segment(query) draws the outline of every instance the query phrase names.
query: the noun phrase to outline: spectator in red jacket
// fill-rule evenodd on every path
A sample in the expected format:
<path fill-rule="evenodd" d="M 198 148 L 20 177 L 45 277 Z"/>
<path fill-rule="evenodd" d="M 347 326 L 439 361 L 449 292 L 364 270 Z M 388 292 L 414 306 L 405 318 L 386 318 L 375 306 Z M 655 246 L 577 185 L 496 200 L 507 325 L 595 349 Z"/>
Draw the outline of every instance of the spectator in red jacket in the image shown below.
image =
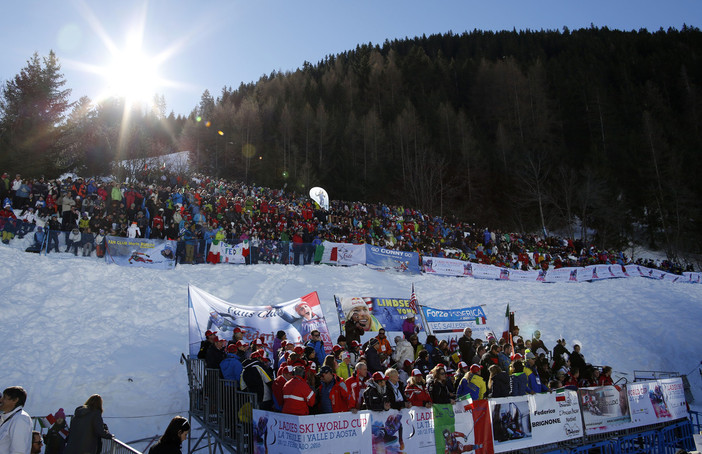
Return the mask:
<path fill-rule="evenodd" d="M 319 375 L 321 383 L 317 390 L 317 402 L 320 413 L 336 413 L 349 411 L 348 391 L 346 383 L 334 373 L 330 366 L 322 366 Z"/>
<path fill-rule="evenodd" d="M 285 385 L 289 380 L 293 378 L 294 367 L 285 365 L 287 366 L 281 366 L 278 371 L 278 375 L 274 381 L 272 387 L 272 391 L 274 399 L 274 406 L 276 410 L 280 411 L 282 408 L 284 400 L 283 401 L 284 394 L 283 390 Z"/>
<path fill-rule="evenodd" d="M 427 408 L 430 408 L 432 404 L 431 396 L 426 389 L 424 377 L 419 369 L 414 369 L 411 376 L 408 380 L 408 384 L 405 390 L 405 395 L 412 406 L 423 406 Z"/>
<path fill-rule="evenodd" d="M 346 380 L 349 401 L 348 405 L 349 409 L 360 409 L 363 401 L 362 397 L 366 387 L 369 376 L 368 375 L 368 369 L 365 362 L 359 362 L 356 366 L 355 371 L 352 377 Z"/>
<path fill-rule="evenodd" d="M 612 371 L 612 367 L 610 366 L 604 366 L 600 375 L 598 379 L 598 385 L 601 386 L 608 386 L 613 385 L 613 381 L 611 377 Z"/>
<path fill-rule="evenodd" d="M 282 413 L 297 415 L 309 415 L 309 408 L 315 405 L 315 394 L 304 379 L 305 375 L 305 368 L 297 365 L 294 369 L 293 376 L 283 387 L 283 402 Z"/>

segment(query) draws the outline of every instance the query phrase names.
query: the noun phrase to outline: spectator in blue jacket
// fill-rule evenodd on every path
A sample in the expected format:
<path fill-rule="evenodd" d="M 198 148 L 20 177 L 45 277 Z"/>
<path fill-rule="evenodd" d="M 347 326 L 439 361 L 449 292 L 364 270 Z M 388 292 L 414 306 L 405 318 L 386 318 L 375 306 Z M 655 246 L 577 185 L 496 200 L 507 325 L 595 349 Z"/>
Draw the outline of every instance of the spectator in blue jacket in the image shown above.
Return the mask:
<path fill-rule="evenodd" d="M 527 392 L 530 394 L 540 393 L 544 392 L 548 392 L 548 387 L 542 384 L 535 365 L 536 361 L 535 355 L 531 352 L 526 352 L 526 364 L 524 368 L 525 373 L 527 376 Z"/>
<path fill-rule="evenodd" d="M 236 344 L 230 344 L 227 348 L 227 354 L 220 364 L 220 368 L 224 379 L 234 381 L 238 385 L 243 368 L 241 360 L 238 354 L 238 348 Z"/>
<path fill-rule="evenodd" d="M 326 354 L 324 346 L 324 342 L 322 341 L 320 332 L 317 330 L 315 330 L 310 333 L 310 338 L 305 344 L 305 345 L 313 348 L 316 354 L 314 359 L 318 366 L 321 366 Z"/>

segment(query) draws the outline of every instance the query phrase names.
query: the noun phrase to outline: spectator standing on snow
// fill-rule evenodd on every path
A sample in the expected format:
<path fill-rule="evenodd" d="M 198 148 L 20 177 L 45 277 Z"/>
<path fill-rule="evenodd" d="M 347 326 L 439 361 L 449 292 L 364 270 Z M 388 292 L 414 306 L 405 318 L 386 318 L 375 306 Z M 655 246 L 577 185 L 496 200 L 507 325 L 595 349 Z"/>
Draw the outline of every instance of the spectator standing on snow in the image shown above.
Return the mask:
<path fill-rule="evenodd" d="M 0 400 L 0 410 L 2 413 L 0 416 L 0 453 L 15 454 L 29 454 L 31 449 L 32 441 L 32 423 L 31 418 L 23 408 L 27 398 L 27 392 L 20 386 L 14 386 L 5 389 Z"/>
<path fill-rule="evenodd" d="M 188 420 L 181 416 L 177 416 L 172 419 L 164 433 L 156 444 L 149 449 L 149 454 L 180 454 L 182 442 L 186 440 L 190 429 L 190 424 Z"/>
<path fill-rule="evenodd" d="M 68 441 L 64 454 L 78 454 L 93 453 L 97 452 L 99 442 L 101 438 L 110 439 L 115 437 L 108 430 L 102 418 L 103 408 L 103 401 L 100 395 L 94 394 L 88 398 L 85 404 L 75 409 L 73 418 L 71 422 Z"/>

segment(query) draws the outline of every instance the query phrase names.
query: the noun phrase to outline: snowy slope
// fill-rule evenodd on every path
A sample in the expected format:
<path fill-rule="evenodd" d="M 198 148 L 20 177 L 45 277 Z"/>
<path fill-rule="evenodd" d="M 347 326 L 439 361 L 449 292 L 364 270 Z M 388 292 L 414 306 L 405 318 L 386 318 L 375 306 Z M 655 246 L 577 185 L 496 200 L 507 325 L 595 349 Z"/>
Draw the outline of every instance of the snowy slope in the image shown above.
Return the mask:
<path fill-rule="evenodd" d="M 95 392 L 104 397 L 106 422 L 119 439 L 128 441 L 162 433 L 171 417 L 188 409 L 185 367 L 179 363 L 180 354 L 187 351 L 187 286 L 188 282 L 229 302 L 256 305 L 284 302 L 317 290 L 334 339 L 340 330 L 332 298 L 334 294 L 387 297 L 408 297 L 414 281 L 419 302 L 428 306 L 452 308 L 484 304 L 489 324 L 496 331 L 501 331 L 506 303 L 514 310 L 523 335 L 528 336 L 538 327 L 548 347 L 552 348 L 557 337 L 564 335 L 570 349 L 572 340 L 581 340 L 586 361 L 601 365 L 612 365 L 617 377 L 638 370 L 666 370 L 690 373 L 690 381 L 699 401 L 702 397 L 702 387 L 697 369 L 702 357 L 699 340 L 702 311 L 702 286 L 661 282 L 639 278 L 572 284 L 550 284 L 476 280 L 469 278 L 400 275 L 356 267 L 258 265 L 253 267 L 226 265 L 183 265 L 170 272 L 117 267 L 92 258 L 76 258 L 68 254 L 37 256 L 0 244 L 0 279 L 2 290 L 0 337 L 4 345 L 0 382 L 1 388 L 18 384 L 29 390 L 27 409 L 32 415 L 45 415 L 63 406 L 69 414 Z"/>

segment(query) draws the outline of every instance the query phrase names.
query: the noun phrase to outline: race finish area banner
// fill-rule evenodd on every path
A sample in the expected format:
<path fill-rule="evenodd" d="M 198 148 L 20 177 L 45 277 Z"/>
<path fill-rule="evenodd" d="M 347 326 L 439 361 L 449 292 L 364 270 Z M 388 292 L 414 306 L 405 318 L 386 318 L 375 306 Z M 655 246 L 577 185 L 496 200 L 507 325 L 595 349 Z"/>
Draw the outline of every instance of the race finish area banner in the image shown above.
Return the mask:
<path fill-rule="evenodd" d="M 402 325 L 407 317 L 414 314 L 409 305 L 409 299 L 399 298 L 362 297 L 350 296 L 339 296 L 335 295 L 334 298 L 340 322 L 341 333 L 345 333 L 345 324 L 356 314 L 367 335 L 361 335 L 363 342 L 375 336 L 380 328 L 385 328 L 388 339 L 392 339 L 397 335 L 403 336 Z M 424 331 L 419 314 L 415 315 L 415 325 L 419 329 L 415 332 Z"/>
<path fill-rule="evenodd" d="M 461 405 L 435 405 L 430 409 L 422 407 L 378 412 L 363 411 L 303 416 L 296 416 L 253 409 L 254 437 L 254 452 L 261 454 L 297 454 L 310 452 L 329 453 L 372 454 L 456 453 L 473 451 L 477 454 L 489 454 L 493 452 L 488 402 L 484 400 L 475 402 L 475 408 L 466 409 Z"/>
<path fill-rule="evenodd" d="M 439 309 L 422 305 L 421 309 L 427 324 L 427 329 L 439 339 L 445 339 L 460 338 L 465 328 L 468 327 L 472 328 L 474 338 L 486 339 L 486 335 L 492 332 L 487 324 L 487 319 L 482 306 L 469 307 L 460 309 L 447 310 Z"/>
<path fill-rule="evenodd" d="M 139 267 L 166 270 L 175 268 L 176 264 L 175 256 L 176 246 L 176 242 L 169 240 L 130 238 L 107 236 L 105 241 L 106 247 L 105 255 L 107 263 L 112 263 L 123 266 Z"/>
<path fill-rule="evenodd" d="M 288 340 L 299 344 L 309 340 L 311 331 L 318 330 L 322 337 L 327 353 L 331 353 L 332 342 L 317 293 L 313 292 L 300 298 L 288 302 L 266 306 L 251 306 L 232 304 L 189 284 L 188 290 L 189 300 L 189 351 L 191 356 L 196 356 L 199 350 L 200 342 L 205 339 L 206 330 L 216 331 L 219 338 L 231 340 L 235 327 L 244 330 L 244 340 L 249 343 L 262 336 L 271 349 L 276 331 L 281 330 L 286 332 Z"/>

